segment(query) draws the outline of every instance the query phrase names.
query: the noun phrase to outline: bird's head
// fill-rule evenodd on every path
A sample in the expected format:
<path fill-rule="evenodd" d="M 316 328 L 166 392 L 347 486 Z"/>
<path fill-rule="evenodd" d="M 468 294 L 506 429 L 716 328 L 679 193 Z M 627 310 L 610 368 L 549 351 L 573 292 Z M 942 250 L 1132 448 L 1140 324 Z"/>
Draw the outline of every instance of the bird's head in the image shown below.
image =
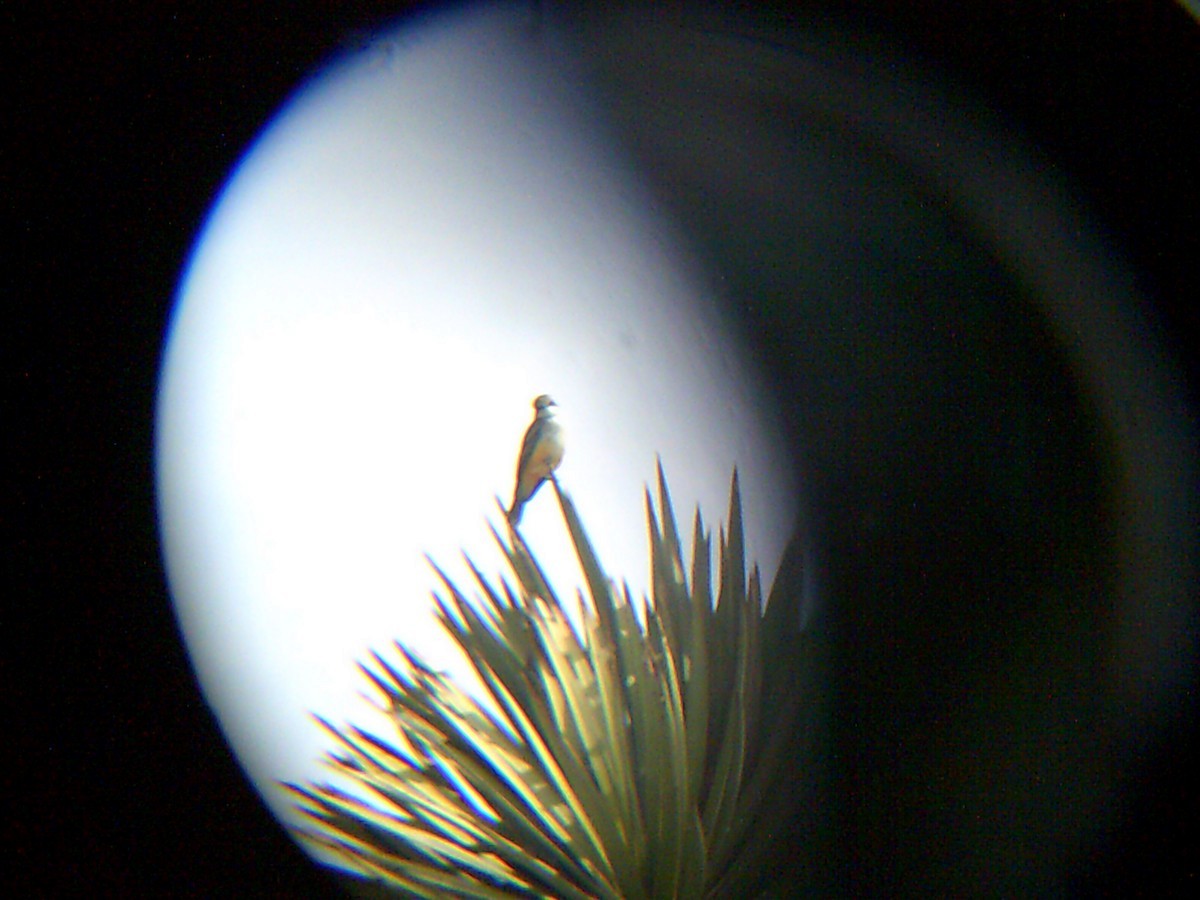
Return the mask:
<path fill-rule="evenodd" d="M 538 396 L 533 402 L 534 409 L 539 412 L 548 407 L 557 405 L 551 396 L 547 394 L 543 394 Z"/>

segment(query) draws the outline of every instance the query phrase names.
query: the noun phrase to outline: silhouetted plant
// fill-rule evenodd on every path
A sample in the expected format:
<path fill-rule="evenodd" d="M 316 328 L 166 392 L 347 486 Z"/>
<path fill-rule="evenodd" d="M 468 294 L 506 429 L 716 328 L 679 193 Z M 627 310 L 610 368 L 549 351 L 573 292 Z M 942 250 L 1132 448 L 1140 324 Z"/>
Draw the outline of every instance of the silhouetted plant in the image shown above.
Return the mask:
<path fill-rule="evenodd" d="M 795 799 L 797 715 L 806 699 L 797 690 L 797 662 L 805 653 L 797 627 L 796 584 L 780 578 L 764 610 L 757 567 L 746 575 L 741 504 L 736 470 L 732 477 L 728 532 L 719 534 L 716 581 L 711 570 L 711 537 L 695 513 L 692 562 L 687 570 L 661 465 L 658 470 L 658 510 L 647 490 L 653 595 L 637 615 L 627 587 L 620 590 L 602 571 L 570 497 L 553 483 L 588 587 L 580 633 L 572 626 L 534 557 L 514 531 L 507 542 L 493 530 L 517 580 L 493 585 L 468 561 L 482 595 L 473 603 L 434 565 L 446 590 L 435 598 L 441 623 L 469 658 L 495 705 L 489 710 L 399 644 L 398 666 L 377 655 L 364 672 L 386 697 L 398 740 L 325 724 L 339 746 L 330 761 L 335 769 L 374 798 L 372 803 L 329 784 L 290 787 L 311 824 L 300 836 L 333 856 L 374 891 L 386 889 L 417 897 L 699 898 L 745 896 L 764 886 L 764 874 L 785 835 Z"/>

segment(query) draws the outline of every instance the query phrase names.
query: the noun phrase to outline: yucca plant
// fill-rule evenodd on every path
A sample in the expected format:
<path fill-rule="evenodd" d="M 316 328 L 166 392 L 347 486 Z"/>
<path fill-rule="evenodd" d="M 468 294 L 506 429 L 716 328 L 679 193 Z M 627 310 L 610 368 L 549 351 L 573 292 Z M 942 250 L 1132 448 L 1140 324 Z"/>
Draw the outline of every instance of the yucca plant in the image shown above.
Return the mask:
<path fill-rule="evenodd" d="M 468 562 L 482 595 L 472 602 L 435 566 L 445 592 L 435 596 L 440 621 L 473 664 L 495 707 L 480 704 L 400 644 L 398 665 L 378 656 L 362 670 L 384 695 L 399 735 L 391 739 L 323 722 L 339 745 L 329 762 L 374 802 L 329 785 L 290 786 L 310 824 L 300 837 L 327 852 L 357 877 L 359 887 L 420 897 L 690 898 L 748 896 L 764 887 L 766 868 L 785 836 L 795 798 L 800 729 L 794 727 L 804 699 L 797 690 L 798 635 L 794 579 L 779 579 L 764 610 L 756 566 L 747 579 L 737 472 L 733 472 L 727 534 L 718 535 L 718 576 L 710 571 L 711 537 L 696 510 L 691 567 L 686 568 L 662 467 L 658 468 L 658 510 L 646 491 L 654 596 L 636 612 L 632 598 L 603 572 L 568 494 L 553 484 L 588 586 L 578 633 L 519 534 L 495 535 L 516 577 L 495 585 Z"/>

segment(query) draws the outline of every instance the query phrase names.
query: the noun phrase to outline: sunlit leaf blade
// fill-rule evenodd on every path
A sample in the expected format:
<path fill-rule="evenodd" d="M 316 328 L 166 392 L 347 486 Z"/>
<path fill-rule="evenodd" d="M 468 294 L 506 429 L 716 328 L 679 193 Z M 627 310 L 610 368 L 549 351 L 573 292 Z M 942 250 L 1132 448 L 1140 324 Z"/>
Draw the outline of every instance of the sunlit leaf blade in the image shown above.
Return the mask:
<path fill-rule="evenodd" d="M 740 493 L 736 470 L 731 481 L 728 523 L 716 541 L 717 571 L 712 573 L 712 540 L 697 509 L 693 524 L 691 563 L 687 563 L 660 462 L 655 497 L 646 492 L 651 576 L 651 595 L 637 604 L 602 568 L 570 496 L 553 483 L 588 593 L 580 596 L 582 617 L 572 621 L 518 531 L 492 532 L 516 579 L 492 581 L 466 560 L 477 591 L 471 599 L 431 560 L 441 585 L 433 600 L 442 626 L 471 662 L 487 700 L 475 699 L 400 644 L 396 662 L 375 654 L 362 672 L 384 701 L 397 733 L 391 738 L 321 722 L 334 740 L 329 766 L 355 793 L 331 784 L 288 786 L 310 825 L 296 833 L 375 891 L 418 897 L 694 898 L 755 895 L 793 812 L 809 733 L 797 667 L 798 555 L 790 553 L 764 611 L 757 567 L 747 577 Z"/>
<path fill-rule="evenodd" d="M 697 509 L 694 522 L 691 608 L 688 647 L 682 665 L 685 684 L 685 702 L 689 765 L 689 795 L 699 800 L 705 776 L 705 764 L 709 735 L 710 700 L 709 647 L 709 635 L 712 616 L 712 599 L 710 583 L 710 565 L 711 545 L 710 536 L 704 531 L 701 516 Z"/>

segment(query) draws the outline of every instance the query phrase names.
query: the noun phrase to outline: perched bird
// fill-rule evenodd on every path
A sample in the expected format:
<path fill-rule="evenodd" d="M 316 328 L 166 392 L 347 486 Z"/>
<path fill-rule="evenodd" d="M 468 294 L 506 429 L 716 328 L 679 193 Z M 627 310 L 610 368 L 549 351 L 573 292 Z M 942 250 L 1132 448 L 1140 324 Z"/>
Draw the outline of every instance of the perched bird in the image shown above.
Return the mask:
<path fill-rule="evenodd" d="M 555 421 L 551 407 L 558 405 L 549 395 L 540 395 L 533 402 L 536 416 L 524 435 L 517 467 L 513 500 L 507 515 L 511 526 L 519 524 L 524 505 L 530 500 L 544 481 L 550 477 L 561 461 L 564 453 L 563 428 Z"/>

